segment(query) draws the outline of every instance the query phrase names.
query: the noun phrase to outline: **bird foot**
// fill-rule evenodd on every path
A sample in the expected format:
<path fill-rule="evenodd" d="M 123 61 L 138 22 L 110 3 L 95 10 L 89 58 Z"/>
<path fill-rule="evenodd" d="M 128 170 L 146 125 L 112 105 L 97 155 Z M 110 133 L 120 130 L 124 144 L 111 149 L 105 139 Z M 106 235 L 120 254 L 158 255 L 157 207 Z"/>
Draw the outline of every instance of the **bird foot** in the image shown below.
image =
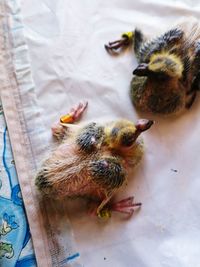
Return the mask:
<path fill-rule="evenodd" d="M 67 127 L 66 127 L 68 123 L 71 124 L 79 120 L 83 113 L 87 107 L 88 106 L 88 102 L 82 103 L 81 102 L 75 107 L 71 108 L 69 113 L 65 115 L 60 118 L 60 122 L 54 123 L 51 128 L 53 136 L 57 138 L 58 140 L 62 140 L 64 137 L 66 133 Z"/>
<path fill-rule="evenodd" d="M 117 202 L 110 205 L 110 209 L 113 211 L 123 213 L 125 213 L 131 216 L 133 214 L 135 206 L 136 207 L 141 207 L 142 203 L 134 203 L 134 197 L 129 197 L 127 198 Z"/>
<path fill-rule="evenodd" d="M 133 32 L 129 32 L 122 34 L 122 38 L 118 40 L 111 42 L 109 42 L 109 43 L 105 45 L 105 49 L 109 52 L 110 51 L 117 50 L 117 49 L 125 47 L 129 45 L 131 41 L 133 36 Z"/>
<path fill-rule="evenodd" d="M 79 120 L 83 113 L 87 107 L 88 106 L 88 102 L 82 103 L 81 102 L 75 107 L 71 108 L 70 112 L 60 118 L 60 122 L 65 124 L 66 123 L 73 123 Z"/>
<path fill-rule="evenodd" d="M 124 213 L 130 216 L 133 214 L 135 206 L 136 207 L 140 208 L 142 204 L 143 203 L 134 203 L 134 197 L 129 197 L 127 198 L 122 200 L 111 204 L 106 205 L 101 211 L 97 212 L 98 209 L 96 205 L 90 207 L 90 212 L 88 213 L 94 216 L 96 215 L 100 218 L 107 219 L 111 217 L 111 213 L 114 211 L 115 212 Z"/>

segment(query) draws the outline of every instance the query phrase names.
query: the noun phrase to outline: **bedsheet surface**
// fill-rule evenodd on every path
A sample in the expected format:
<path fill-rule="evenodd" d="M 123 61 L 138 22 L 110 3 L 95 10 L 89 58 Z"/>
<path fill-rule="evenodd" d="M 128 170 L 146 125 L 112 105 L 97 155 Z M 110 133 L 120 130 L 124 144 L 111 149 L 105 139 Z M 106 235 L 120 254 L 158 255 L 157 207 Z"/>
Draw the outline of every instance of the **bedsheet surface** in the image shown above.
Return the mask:
<path fill-rule="evenodd" d="M 34 178 L 34 173 L 38 168 L 45 153 L 55 145 L 51 136 L 50 126 L 54 122 L 72 106 L 81 100 L 88 100 L 89 104 L 87 112 L 83 117 L 83 121 L 107 121 L 122 117 L 135 121 L 139 117 L 151 118 L 155 120 L 155 124 L 150 131 L 143 134 L 146 145 L 145 158 L 135 171 L 127 187 L 117 195 L 117 199 L 131 195 L 143 203 L 142 209 L 128 219 L 115 213 L 107 223 L 88 216 L 85 209 L 78 203 L 63 204 L 62 208 L 57 206 L 54 201 L 48 206 L 43 205 L 43 212 L 39 215 L 46 213 L 45 218 L 46 228 L 42 223 L 32 228 L 33 240 L 36 252 L 36 256 L 39 266 L 67 266 L 73 263 L 82 266 L 96 267 L 100 266 L 171 267 L 200 267 L 198 256 L 200 247 L 200 235 L 199 224 L 200 214 L 198 206 L 200 199 L 199 191 L 200 183 L 199 176 L 200 168 L 198 162 L 200 147 L 199 139 L 200 127 L 199 115 L 200 109 L 199 97 L 195 102 L 191 109 L 176 117 L 161 117 L 148 114 L 137 113 L 130 102 L 129 89 L 132 72 L 137 63 L 132 50 L 128 49 L 123 53 L 117 56 L 111 56 L 104 50 L 104 44 L 111 40 L 117 39 L 123 32 L 132 30 L 136 27 L 140 28 L 148 37 L 159 33 L 177 23 L 181 19 L 188 19 L 192 16 L 198 19 L 200 14 L 200 4 L 195 1 L 152 1 L 110 0 L 109 2 L 97 0 L 93 1 L 35 0 L 23 0 L 21 4 L 24 21 L 24 31 L 30 55 L 31 67 L 37 100 L 37 109 L 41 112 L 38 116 L 42 126 L 34 124 L 39 132 L 28 131 L 29 141 L 32 151 L 31 157 L 36 162 L 30 177 Z M 36 232 L 36 228 L 41 228 L 45 244 L 47 244 L 46 253 L 50 252 L 51 261 L 45 261 L 41 257 L 46 254 L 39 251 Z M 31 117 L 33 104 L 29 106 L 23 106 L 22 111 L 27 110 L 24 119 L 27 124 L 27 130 L 31 128 L 28 118 L 35 120 L 36 114 Z M 38 146 L 44 140 L 46 148 L 37 153 Z M 24 95 L 23 87 L 20 91 L 24 96 L 22 103 L 31 95 Z M 77 245 L 70 248 L 69 244 L 73 244 L 72 232 Z M 29 223 L 33 226 L 33 219 L 28 212 Z M 38 198 L 34 191 L 32 183 L 34 199 L 36 204 Z M 53 234 L 49 232 L 45 235 L 47 229 L 53 229 Z M 39 208 L 34 211 L 39 212 Z"/>

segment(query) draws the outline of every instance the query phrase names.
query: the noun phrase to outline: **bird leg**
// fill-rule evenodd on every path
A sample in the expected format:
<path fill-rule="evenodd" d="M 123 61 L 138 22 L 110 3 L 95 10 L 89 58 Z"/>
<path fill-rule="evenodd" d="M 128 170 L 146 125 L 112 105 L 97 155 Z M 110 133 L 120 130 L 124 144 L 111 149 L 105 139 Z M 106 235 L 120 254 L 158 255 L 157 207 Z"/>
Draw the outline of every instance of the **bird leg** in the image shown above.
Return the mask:
<path fill-rule="evenodd" d="M 98 207 L 96 211 L 98 217 L 103 218 L 107 218 L 111 217 L 111 213 L 110 209 L 105 207 L 107 203 L 108 203 L 112 196 L 112 194 L 111 194 L 105 198 Z"/>
<path fill-rule="evenodd" d="M 87 107 L 88 106 L 88 102 L 82 103 L 80 102 L 77 106 L 70 109 L 69 113 L 68 113 L 60 118 L 60 122 L 58 123 L 53 124 L 52 127 L 51 126 L 53 136 L 54 136 L 59 140 L 63 139 L 64 135 L 65 137 L 66 129 L 68 124 L 71 124 L 79 120 L 83 113 Z"/>
<path fill-rule="evenodd" d="M 137 208 L 141 207 L 142 203 L 134 203 L 134 197 L 129 197 L 127 198 L 114 203 L 111 203 L 107 204 L 110 199 L 111 198 L 103 200 L 101 204 L 97 207 L 95 205 L 95 208 L 91 209 L 91 214 L 96 215 L 101 218 L 109 218 L 111 217 L 111 213 L 112 211 L 122 213 L 128 214 L 130 216 L 133 214 L 134 210 L 134 208 L 139 207 Z"/>
<path fill-rule="evenodd" d="M 108 51 L 112 50 L 116 50 L 123 47 L 127 46 L 131 43 L 133 36 L 133 32 L 129 32 L 122 34 L 122 35 L 121 39 L 111 42 L 108 43 L 108 46 L 106 43 L 105 48 Z"/>
<path fill-rule="evenodd" d="M 189 98 L 189 99 L 185 106 L 188 110 L 192 105 L 193 104 L 196 97 L 196 93 L 198 89 L 199 91 L 200 87 L 199 89 L 200 85 L 200 71 L 194 79 L 191 86 L 190 90 L 186 92 L 186 94 Z"/>
<path fill-rule="evenodd" d="M 194 101 L 196 97 L 196 91 L 192 91 L 188 94 L 186 94 L 190 96 L 188 97 L 190 97 L 188 102 L 186 103 L 185 107 L 188 109 L 191 107 L 194 102 Z"/>

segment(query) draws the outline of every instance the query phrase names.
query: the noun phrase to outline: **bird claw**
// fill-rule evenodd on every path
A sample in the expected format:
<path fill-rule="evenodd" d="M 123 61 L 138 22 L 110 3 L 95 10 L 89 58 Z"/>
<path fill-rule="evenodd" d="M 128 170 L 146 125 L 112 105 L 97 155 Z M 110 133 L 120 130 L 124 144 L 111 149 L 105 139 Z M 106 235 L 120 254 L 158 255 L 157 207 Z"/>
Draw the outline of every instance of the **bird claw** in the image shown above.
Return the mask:
<path fill-rule="evenodd" d="M 58 140 L 62 140 L 64 137 L 66 133 L 66 124 L 69 123 L 73 123 L 79 120 L 81 116 L 87 107 L 88 106 L 88 102 L 82 103 L 81 102 L 75 107 L 71 108 L 70 112 L 69 113 L 65 115 L 60 118 L 60 122 L 58 123 L 54 123 L 51 128 L 53 136 L 57 138 Z"/>
<path fill-rule="evenodd" d="M 105 45 L 105 48 L 108 52 L 112 50 L 113 52 L 113 50 L 117 50 L 118 49 L 129 45 L 129 38 L 127 37 L 123 37 L 119 40 L 113 41 L 114 42 L 109 42 L 109 43 Z"/>
<path fill-rule="evenodd" d="M 80 102 L 78 105 L 78 106 L 71 108 L 70 112 L 67 114 L 61 117 L 60 120 L 61 123 L 73 123 L 79 120 L 83 113 L 87 107 L 88 106 L 88 102 L 82 103 Z"/>
<path fill-rule="evenodd" d="M 127 198 L 112 204 L 110 208 L 111 208 L 112 211 L 120 212 L 121 213 L 125 213 L 131 216 L 133 214 L 135 206 L 136 207 L 141 207 L 142 203 L 134 203 L 134 197 L 129 197 Z"/>
<path fill-rule="evenodd" d="M 115 50 L 119 50 L 117 49 L 125 47 L 129 45 L 133 37 L 133 32 L 127 32 L 123 34 L 122 35 L 121 39 L 111 42 L 109 42 L 109 43 L 105 45 L 105 49 L 109 52 Z"/>
<path fill-rule="evenodd" d="M 122 213 L 128 214 L 130 217 L 134 212 L 134 208 L 138 207 L 139 208 L 141 207 L 142 203 L 134 203 L 134 197 L 129 197 L 127 198 L 122 200 L 111 204 L 106 205 L 105 208 L 104 208 L 98 212 L 97 211 L 98 209 L 96 205 L 91 206 L 90 209 L 89 214 L 95 216 L 97 215 L 99 218 L 106 219 L 110 218 L 111 216 L 112 211 Z"/>

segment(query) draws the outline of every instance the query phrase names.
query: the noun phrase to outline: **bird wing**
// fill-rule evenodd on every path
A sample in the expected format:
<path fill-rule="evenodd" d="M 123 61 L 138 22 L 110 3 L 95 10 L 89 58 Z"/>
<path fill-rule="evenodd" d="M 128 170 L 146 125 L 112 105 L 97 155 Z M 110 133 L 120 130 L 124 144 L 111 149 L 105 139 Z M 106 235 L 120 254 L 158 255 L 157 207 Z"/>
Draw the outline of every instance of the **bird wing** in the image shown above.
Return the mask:
<path fill-rule="evenodd" d="M 80 149 L 82 151 L 88 153 L 93 153 L 96 149 L 97 151 L 98 147 L 101 143 L 104 136 L 104 127 L 101 126 L 96 124 L 97 123 L 89 123 L 89 124 L 83 127 L 79 132 L 76 138 L 76 143 Z"/>
<path fill-rule="evenodd" d="M 125 170 L 121 164 L 121 160 L 116 157 L 110 156 L 102 156 L 104 157 L 99 157 L 91 161 L 89 167 L 90 172 L 92 181 L 100 187 L 105 189 L 108 192 L 110 192 L 120 187 L 121 187 L 125 180 L 126 173 Z"/>
<path fill-rule="evenodd" d="M 181 29 L 177 27 L 177 28 L 172 29 L 157 37 L 153 39 L 146 42 L 144 42 L 139 51 L 138 54 L 139 61 L 142 62 L 148 63 L 150 58 L 152 54 L 163 51 L 169 51 L 173 48 L 178 48 L 183 40 L 184 36 L 184 31 Z"/>
<path fill-rule="evenodd" d="M 182 29 L 183 30 L 185 34 L 185 38 L 182 42 L 182 47 L 177 52 L 181 57 L 184 64 L 184 73 L 183 73 L 185 77 L 190 76 L 189 79 L 193 79 L 194 78 L 198 75 L 200 67 L 200 25 L 198 20 L 194 18 L 190 18 L 185 20 L 179 23 L 178 27 Z"/>

